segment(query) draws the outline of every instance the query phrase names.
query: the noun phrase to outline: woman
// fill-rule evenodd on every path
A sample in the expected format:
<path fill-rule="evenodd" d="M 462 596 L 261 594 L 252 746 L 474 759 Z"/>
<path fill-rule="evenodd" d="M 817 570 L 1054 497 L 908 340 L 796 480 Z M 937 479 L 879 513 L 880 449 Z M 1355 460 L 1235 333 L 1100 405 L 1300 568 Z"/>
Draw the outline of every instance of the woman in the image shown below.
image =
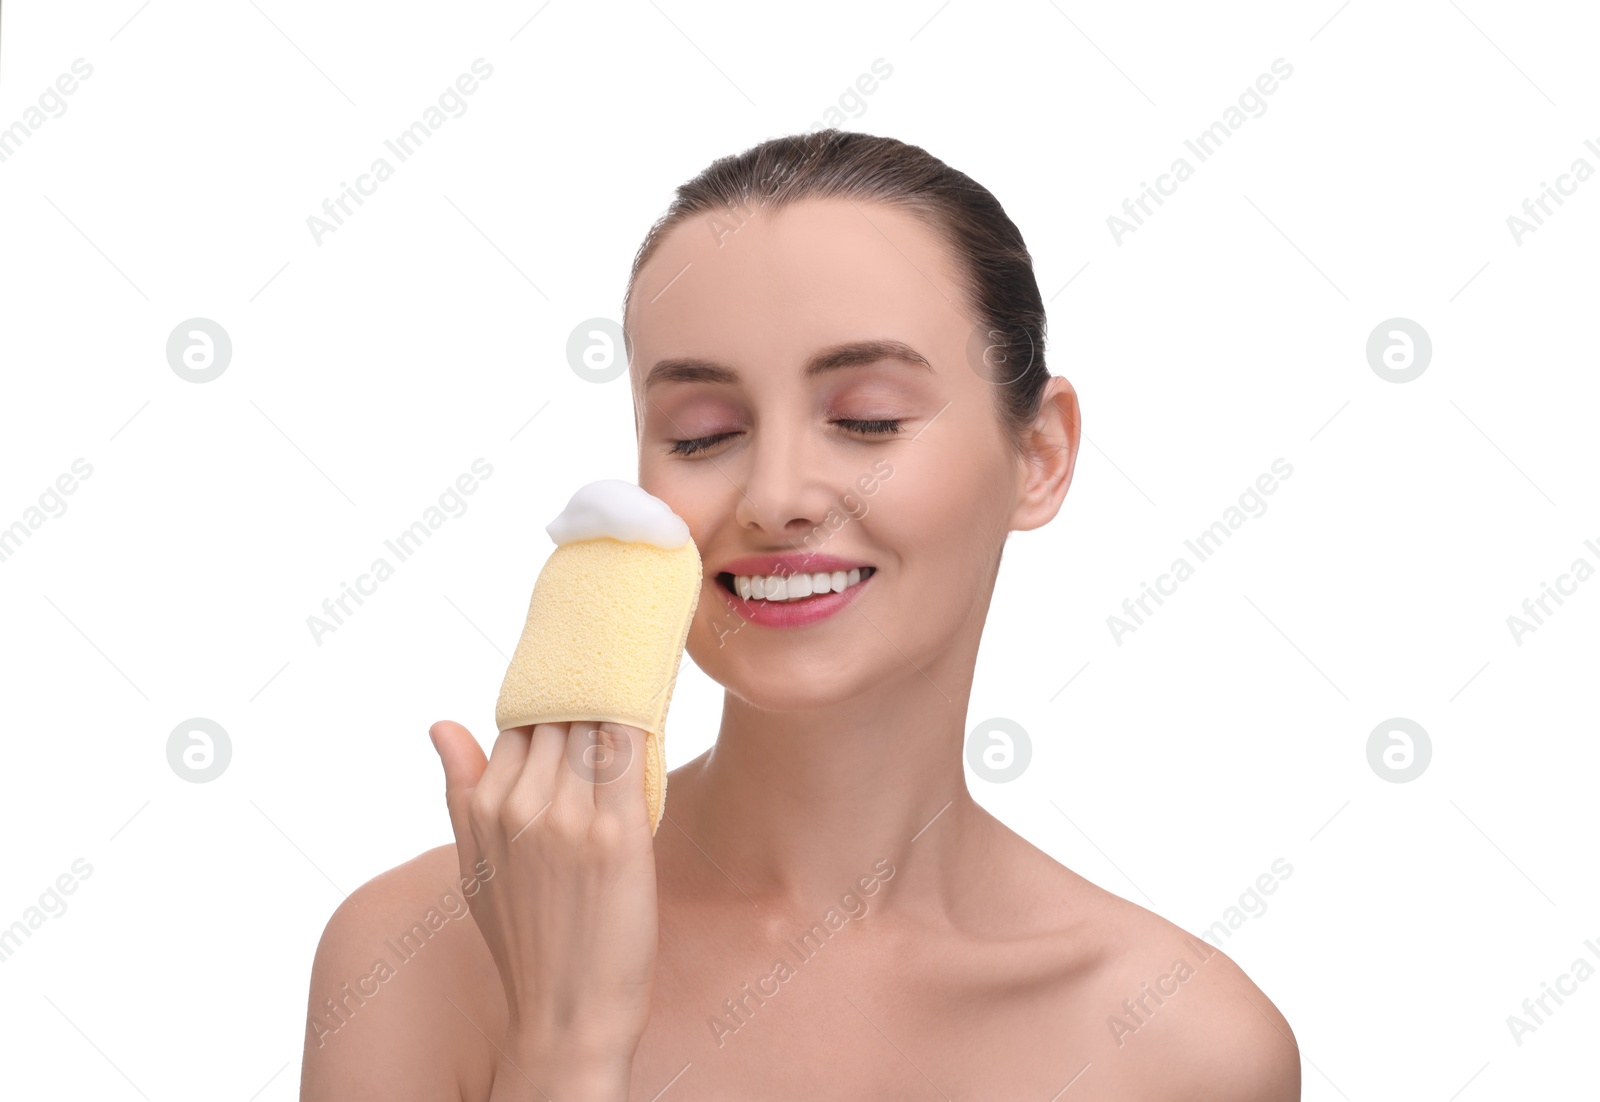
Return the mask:
<path fill-rule="evenodd" d="M 1067 870 L 983 810 L 967 792 L 962 764 L 967 705 L 981 633 L 1007 533 L 1050 522 L 1068 490 L 1080 438 L 1076 392 L 1043 366 L 1044 309 L 1021 235 L 988 191 L 918 148 L 890 139 L 830 130 L 770 141 L 714 164 L 684 187 L 638 251 L 623 311 L 639 442 L 639 483 L 689 523 L 706 575 L 686 649 L 727 692 L 715 748 L 670 774 L 668 814 L 652 839 L 641 795 L 642 733 L 619 725 L 549 724 L 501 732 L 488 759 L 460 724 L 434 724 L 457 845 L 437 848 L 363 885 L 330 919 L 313 968 L 303 1099 L 518 1099 L 1164 1099 L 1278 1102 L 1299 1098 L 1299 1055 L 1286 1020 L 1234 963 L 1198 938 Z M 751 576 L 843 571 L 843 594 L 760 597 Z M 599 784 L 572 766 L 595 741 L 630 764 L 621 777 Z M 436 900 L 466 897 L 472 914 L 441 921 Z M 400 962 L 378 977 L 376 963 L 408 932 Z"/>

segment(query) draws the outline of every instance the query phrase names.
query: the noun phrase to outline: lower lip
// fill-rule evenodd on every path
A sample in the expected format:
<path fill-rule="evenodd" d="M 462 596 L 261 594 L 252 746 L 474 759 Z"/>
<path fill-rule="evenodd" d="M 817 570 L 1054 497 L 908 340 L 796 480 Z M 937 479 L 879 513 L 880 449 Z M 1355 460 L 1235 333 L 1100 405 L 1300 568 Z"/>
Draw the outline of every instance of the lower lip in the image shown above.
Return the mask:
<path fill-rule="evenodd" d="M 742 620 L 773 628 L 794 628 L 807 626 L 831 616 L 849 604 L 877 576 L 876 572 L 843 591 L 789 601 L 775 602 L 747 600 L 726 589 L 714 577 L 711 583 L 722 596 L 730 609 Z"/>

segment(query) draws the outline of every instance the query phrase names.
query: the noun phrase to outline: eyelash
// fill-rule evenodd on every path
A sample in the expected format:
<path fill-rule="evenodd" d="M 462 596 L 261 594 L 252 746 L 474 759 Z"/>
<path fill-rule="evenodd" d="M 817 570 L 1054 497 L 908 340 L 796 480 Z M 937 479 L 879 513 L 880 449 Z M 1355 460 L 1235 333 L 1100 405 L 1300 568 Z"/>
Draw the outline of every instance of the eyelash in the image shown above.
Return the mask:
<path fill-rule="evenodd" d="M 857 419 L 839 419 L 832 423 L 845 427 L 850 431 L 869 436 L 889 436 L 900 433 L 903 421 L 898 419 L 861 420 Z M 712 446 L 724 439 L 736 435 L 733 431 L 700 438 L 675 441 L 669 451 L 670 455 L 691 456 Z"/>

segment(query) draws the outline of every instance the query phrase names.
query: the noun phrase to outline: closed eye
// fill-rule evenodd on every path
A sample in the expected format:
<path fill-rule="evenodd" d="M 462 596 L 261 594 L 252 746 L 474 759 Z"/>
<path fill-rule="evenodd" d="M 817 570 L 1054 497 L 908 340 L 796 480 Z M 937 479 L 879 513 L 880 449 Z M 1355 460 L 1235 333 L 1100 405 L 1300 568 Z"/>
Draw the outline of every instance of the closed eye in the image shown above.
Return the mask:
<path fill-rule="evenodd" d="M 846 428 L 850 431 L 868 435 L 891 435 L 901 432 L 902 421 L 890 419 L 874 420 L 864 420 L 840 419 L 833 422 Z"/>
<path fill-rule="evenodd" d="M 704 450 L 727 438 L 737 435 L 737 432 L 725 432 L 705 437 L 676 441 L 669 450 L 669 454 L 688 456 Z"/>
<path fill-rule="evenodd" d="M 833 423 L 851 432 L 867 436 L 895 435 L 902 431 L 903 420 L 897 419 L 836 419 Z M 698 438 L 675 441 L 669 449 L 670 455 L 690 456 L 710 448 L 726 439 L 739 435 L 736 430 Z"/>

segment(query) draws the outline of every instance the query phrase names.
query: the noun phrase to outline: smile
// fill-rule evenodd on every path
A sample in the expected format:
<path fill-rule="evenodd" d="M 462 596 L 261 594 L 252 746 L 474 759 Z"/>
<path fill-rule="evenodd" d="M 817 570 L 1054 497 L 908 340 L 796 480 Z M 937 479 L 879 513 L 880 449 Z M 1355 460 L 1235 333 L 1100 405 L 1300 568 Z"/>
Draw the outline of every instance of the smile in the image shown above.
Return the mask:
<path fill-rule="evenodd" d="M 878 568 L 862 565 L 837 570 L 803 572 L 796 570 L 767 574 L 737 574 L 724 570 L 714 575 L 714 580 L 729 611 L 741 623 L 776 629 L 795 629 L 817 624 L 834 616 L 873 586 Z M 788 564 L 762 561 L 729 564 L 783 569 Z M 846 566 L 843 561 L 815 562 L 808 565 Z"/>
<path fill-rule="evenodd" d="M 875 572 L 875 567 L 868 567 L 826 572 L 764 575 L 735 575 L 725 572 L 717 574 L 717 582 L 725 589 L 748 601 L 790 602 L 842 592 L 859 584 Z"/>

